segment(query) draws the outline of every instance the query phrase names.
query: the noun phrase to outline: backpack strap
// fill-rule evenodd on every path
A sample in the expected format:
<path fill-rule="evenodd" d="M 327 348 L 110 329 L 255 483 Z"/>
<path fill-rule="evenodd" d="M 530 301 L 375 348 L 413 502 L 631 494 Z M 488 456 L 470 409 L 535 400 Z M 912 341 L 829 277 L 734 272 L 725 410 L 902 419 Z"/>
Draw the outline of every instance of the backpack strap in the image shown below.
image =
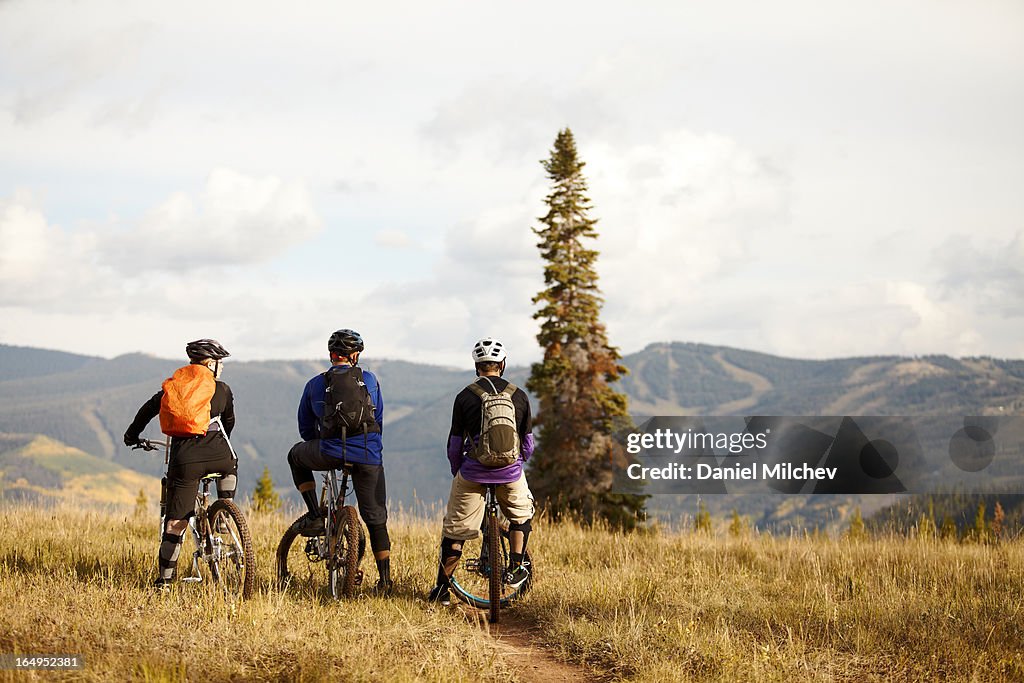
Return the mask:
<path fill-rule="evenodd" d="M 217 425 L 217 430 L 207 430 L 218 432 L 222 435 L 232 456 L 233 460 L 237 461 L 238 459 L 237 455 L 234 450 L 224 426 L 220 415 L 216 415 L 210 422 L 210 426 Z"/>
<path fill-rule="evenodd" d="M 510 396 L 514 394 L 517 389 L 515 385 L 509 382 L 507 386 L 503 391 L 499 392 L 491 379 L 484 375 L 482 379 L 486 379 L 491 388 L 491 392 L 488 392 L 475 381 L 467 386 L 466 388 L 473 392 L 479 398 L 483 399 L 484 395 L 488 393 L 495 395 L 505 393 Z"/>

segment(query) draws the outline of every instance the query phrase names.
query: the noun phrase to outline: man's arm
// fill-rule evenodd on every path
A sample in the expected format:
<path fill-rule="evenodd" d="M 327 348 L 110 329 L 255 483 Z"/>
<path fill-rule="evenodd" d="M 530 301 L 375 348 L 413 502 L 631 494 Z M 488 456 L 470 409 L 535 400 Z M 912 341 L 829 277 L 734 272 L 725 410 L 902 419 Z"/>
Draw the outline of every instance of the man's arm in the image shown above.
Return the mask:
<path fill-rule="evenodd" d="M 451 472 L 454 477 L 457 474 L 463 461 L 463 451 L 464 447 L 463 438 L 465 431 L 462 424 L 461 413 L 458 403 L 458 395 L 453 405 L 452 422 L 450 432 L 447 444 L 447 454 L 450 464 Z"/>
<path fill-rule="evenodd" d="M 228 437 L 230 437 L 235 425 L 235 417 L 233 405 L 233 395 L 231 389 L 226 383 L 218 382 L 218 386 L 222 386 L 226 394 L 226 404 L 220 415 L 221 421 Z"/>
<path fill-rule="evenodd" d="M 529 400 L 525 393 L 520 389 L 523 407 L 522 408 L 518 426 L 520 435 L 522 459 L 524 463 L 528 461 L 532 455 L 535 449 L 535 440 L 532 431 L 532 415 Z"/>
<path fill-rule="evenodd" d="M 373 375 L 375 382 L 375 393 L 372 399 L 374 403 L 375 411 L 375 419 L 380 429 L 380 433 L 383 434 L 383 426 L 384 404 L 379 378 L 375 375 Z"/>
<path fill-rule="evenodd" d="M 300 437 L 305 441 L 309 441 L 318 438 L 319 432 L 317 425 L 317 418 L 312 406 L 312 387 L 315 382 L 316 378 L 313 378 L 306 384 L 298 406 L 297 415 L 297 420 Z"/>
<path fill-rule="evenodd" d="M 161 400 L 164 392 L 162 388 L 140 407 L 134 420 L 127 429 L 124 435 L 124 443 L 129 446 L 134 445 L 139 442 L 140 435 L 150 421 L 159 414 Z"/>

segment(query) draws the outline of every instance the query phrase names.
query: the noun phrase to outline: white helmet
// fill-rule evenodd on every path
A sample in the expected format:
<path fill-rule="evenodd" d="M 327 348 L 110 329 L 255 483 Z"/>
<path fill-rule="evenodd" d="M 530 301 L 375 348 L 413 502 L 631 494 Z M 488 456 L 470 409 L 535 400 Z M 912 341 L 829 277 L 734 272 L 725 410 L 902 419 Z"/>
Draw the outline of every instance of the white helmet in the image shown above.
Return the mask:
<path fill-rule="evenodd" d="M 473 363 L 487 362 L 503 362 L 506 358 L 506 352 L 501 341 L 490 337 L 485 337 L 476 342 L 472 351 Z"/>

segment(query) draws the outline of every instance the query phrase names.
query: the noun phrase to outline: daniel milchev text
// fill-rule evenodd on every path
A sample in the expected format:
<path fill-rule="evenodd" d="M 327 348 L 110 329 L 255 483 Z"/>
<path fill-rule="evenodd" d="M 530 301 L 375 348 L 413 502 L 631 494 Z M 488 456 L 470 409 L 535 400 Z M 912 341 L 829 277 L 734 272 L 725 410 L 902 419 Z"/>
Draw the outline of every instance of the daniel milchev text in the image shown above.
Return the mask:
<path fill-rule="evenodd" d="M 627 468 L 627 476 L 634 480 L 812 480 L 835 479 L 838 467 L 811 467 L 805 464 L 795 465 L 788 463 L 769 464 L 765 463 L 735 463 L 723 466 L 715 466 L 705 463 L 690 465 L 674 463 L 659 467 L 647 467 L 634 463 Z"/>
<path fill-rule="evenodd" d="M 834 480 L 838 472 L 838 467 L 812 467 L 806 464 L 776 463 L 736 462 L 728 465 L 670 463 L 655 467 L 635 463 L 628 466 L 627 477 L 635 480 Z M 770 430 L 761 433 L 739 432 L 708 432 L 690 429 L 676 432 L 670 429 L 656 429 L 649 432 L 634 432 L 627 435 L 626 442 L 626 451 L 634 456 L 642 451 L 672 452 L 676 455 L 703 455 L 713 450 L 734 455 L 745 453 L 755 453 L 767 447 Z"/>

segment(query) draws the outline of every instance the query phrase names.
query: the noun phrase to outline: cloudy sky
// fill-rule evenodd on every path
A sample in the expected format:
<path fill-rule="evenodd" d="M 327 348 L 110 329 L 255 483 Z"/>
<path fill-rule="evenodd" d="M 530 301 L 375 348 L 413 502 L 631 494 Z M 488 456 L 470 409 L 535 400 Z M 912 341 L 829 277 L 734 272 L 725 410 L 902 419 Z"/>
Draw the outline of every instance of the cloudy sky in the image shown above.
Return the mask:
<path fill-rule="evenodd" d="M 538 358 L 531 298 L 543 284 L 533 228 L 547 187 L 541 166 L 560 127 L 572 127 L 587 171 L 599 230 L 600 272 L 610 339 L 626 353 L 656 341 L 698 341 L 799 357 L 940 353 L 1024 358 L 1024 5 L 1017 1 L 904 0 L 827 2 L 605 3 L 392 2 L 382 9 L 345 3 L 85 3 L 6 0 L 0 14 L 0 342 L 111 356 L 139 350 L 173 358 L 191 337 L 216 336 L 240 359 L 319 357 L 332 329 L 353 326 L 367 338 L 369 355 L 463 365 L 473 339 L 487 334 L 505 338 L 517 363 Z"/>

